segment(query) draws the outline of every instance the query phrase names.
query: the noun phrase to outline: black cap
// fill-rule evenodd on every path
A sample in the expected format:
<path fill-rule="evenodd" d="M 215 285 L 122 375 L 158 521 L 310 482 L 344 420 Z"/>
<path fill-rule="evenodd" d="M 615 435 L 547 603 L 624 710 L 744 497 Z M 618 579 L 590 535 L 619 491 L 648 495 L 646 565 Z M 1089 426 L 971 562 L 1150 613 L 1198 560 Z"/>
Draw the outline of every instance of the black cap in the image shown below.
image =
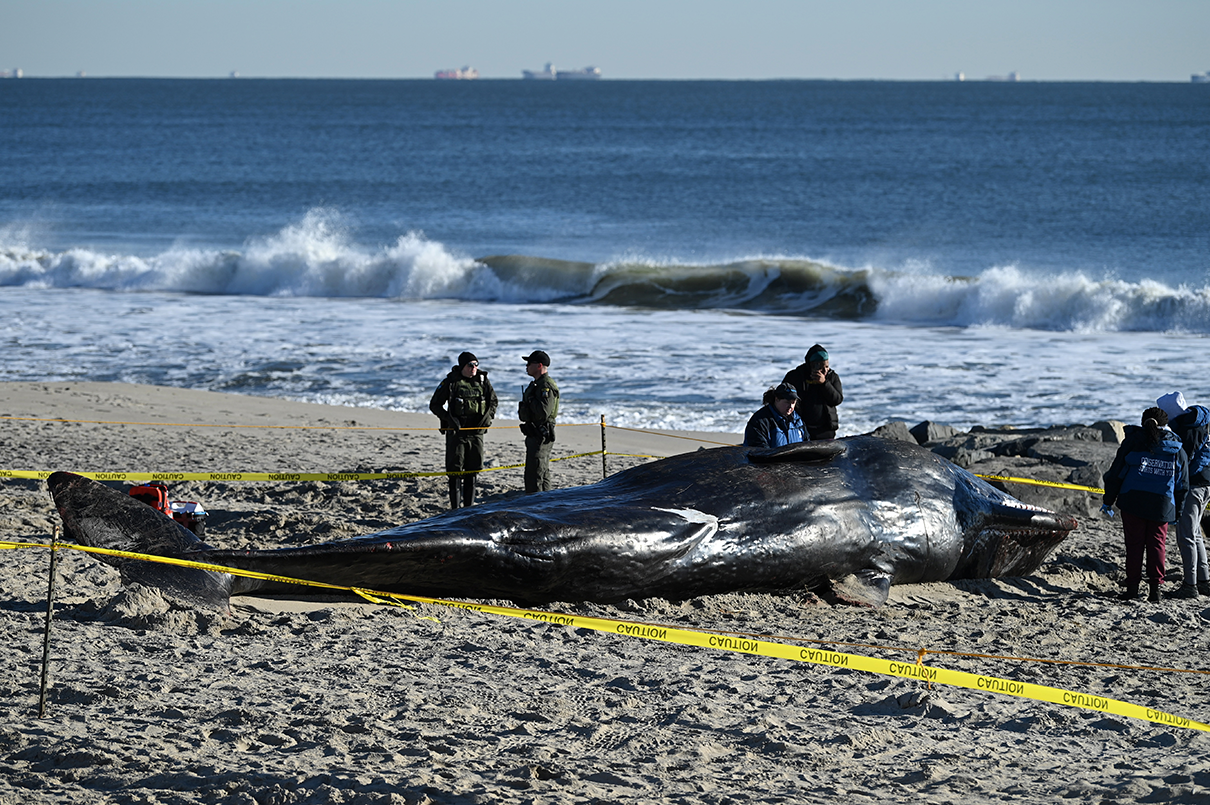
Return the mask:
<path fill-rule="evenodd" d="M 551 362 L 549 356 L 546 352 L 539 350 L 535 350 L 528 356 L 523 356 L 523 359 L 527 364 L 532 363 L 540 363 L 548 367 L 549 367 Z"/>
<path fill-rule="evenodd" d="M 810 348 L 805 356 L 805 360 L 809 363 L 814 362 L 821 362 L 826 361 L 830 358 L 827 351 L 821 344 L 815 344 Z"/>
<path fill-rule="evenodd" d="M 781 383 L 774 392 L 775 398 L 779 399 L 798 400 L 799 396 L 794 386 L 788 383 Z"/>
<path fill-rule="evenodd" d="M 468 364 L 473 362 L 478 363 L 478 358 L 472 353 L 468 351 L 463 351 L 458 358 L 458 364 L 459 368 L 465 367 Z"/>

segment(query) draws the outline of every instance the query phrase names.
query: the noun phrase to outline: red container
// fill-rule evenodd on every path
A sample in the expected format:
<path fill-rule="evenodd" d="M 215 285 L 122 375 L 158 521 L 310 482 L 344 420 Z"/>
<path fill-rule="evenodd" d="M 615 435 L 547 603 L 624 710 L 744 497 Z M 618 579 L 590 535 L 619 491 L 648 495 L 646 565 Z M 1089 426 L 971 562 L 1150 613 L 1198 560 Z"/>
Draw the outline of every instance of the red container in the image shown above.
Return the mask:
<path fill-rule="evenodd" d="M 151 482 L 147 484 L 133 487 L 128 491 L 131 496 L 151 506 L 167 516 L 172 516 L 166 485 L 161 482 Z"/>

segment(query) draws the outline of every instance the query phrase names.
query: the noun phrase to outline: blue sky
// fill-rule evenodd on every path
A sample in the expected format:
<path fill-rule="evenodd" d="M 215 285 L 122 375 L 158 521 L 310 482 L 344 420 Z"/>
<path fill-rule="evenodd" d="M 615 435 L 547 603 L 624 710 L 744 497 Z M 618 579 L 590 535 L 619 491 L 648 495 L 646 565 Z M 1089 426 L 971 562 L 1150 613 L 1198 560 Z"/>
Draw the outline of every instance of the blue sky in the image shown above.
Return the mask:
<path fill-rule="evenodd" d="M 1210 71 L 1210 0 L 1003 0 L 999 2 L 944 0 L 728 0 L 52 0 L 0 0 L 0 70 L 22 69 L 27 77 L 71 76 L 82 70 L 89 76 L 223 77 L 234 71 L 248 77 L 324 77 L 423 78 L 440 69 L 472 65 L 486 78 L 515 78 L 550 61 L 563 68 L 599 66 L 607 79 L 743 79 L 788 78 L 934 80 L 964 72 L 969 80 L 1020 72 L 1022 80 L 1187 81 L 1191 73 Z"/>

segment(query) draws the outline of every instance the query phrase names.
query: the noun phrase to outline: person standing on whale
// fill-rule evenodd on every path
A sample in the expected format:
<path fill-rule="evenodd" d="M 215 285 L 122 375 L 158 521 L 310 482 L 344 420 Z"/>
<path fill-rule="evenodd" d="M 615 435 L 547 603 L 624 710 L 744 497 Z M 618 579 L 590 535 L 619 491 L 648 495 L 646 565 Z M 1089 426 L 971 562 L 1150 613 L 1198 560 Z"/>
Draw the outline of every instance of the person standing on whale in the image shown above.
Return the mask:
<path fill-rule="evenodd" d="M 446 437 L 445 471 L 451 473 L 459 473 L 448 477 L 451 509 L 474 505 L 477 472 L 482 470 L 485 456 L 484 437 L 486 429 L 490 427 L 498 406 L 498 400 L 486 372 L 480 372 L 478 358 L 472 352 L 464 351 L 459 355 L 458 363 L 440 383 L 431 398 L 429 408 L 441 420 L 441 431 Z"/>
<path fill-rule="evenodd" d="M 835 408 L 843 402 L 842 384 L 836 372 L 831 369 L 827 350 L 821 344 L 815 344 L 806 353 L 804 363 L 789 371 L 783 379 L 783 383 L 792 384 L 799 396 L 797 411 L 803 422 L 810 440 L 820 440 L 835 439 L 838 428 L 838 415 Z"/>
<path fill-rule="evenodd" d="M 555 422 L 559 406 L 559 388 L 548 372 L 551 361 L 549 355 L 540 349 L 522 358 L 526 363 L 526 373 L 533 379 L 524 390 L 518 408 L 521 430 L 525 435 L 526 457 L 524 473 L 525 493 L 531 493 L 550 490 L 552 486 L 549 462 L 555 435 Z"/>

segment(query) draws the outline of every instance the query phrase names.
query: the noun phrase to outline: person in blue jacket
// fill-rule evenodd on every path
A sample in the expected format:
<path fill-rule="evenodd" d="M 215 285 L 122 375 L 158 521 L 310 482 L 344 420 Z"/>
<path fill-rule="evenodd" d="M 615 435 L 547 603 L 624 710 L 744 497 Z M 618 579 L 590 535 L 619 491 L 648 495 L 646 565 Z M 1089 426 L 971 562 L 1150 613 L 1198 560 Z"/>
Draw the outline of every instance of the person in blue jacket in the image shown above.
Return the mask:
<path fill-rule="evenodd" d="M 1160 407 L 1151 407 L 1142 413 L 1142 427 L 1127 425 L 1125 437 L 1104 477 L 1104 500 L 1102 511 L 1112 517 L 1114 504 L 1121 511 L 1126 551 L 1126 590 L 1121 596 L 1123 600 L 1135 600 L 1139 594 L 1144 553 L 1146 557 L 1146 573 L 1149 585 L 1149 602 L 1160 602 L 1159 590 L 1164 578 L 1168 524 L 1175 521 L 1183 505 L 1188 486 L 1189 473 L 1187 459 L 1179 438 L 1166 428 L 1168 416 Z"/>
<path fill-rule="evenodd" d="M 795 408 L 800 396 L 790 383 L 784 383 L 766 392 L 763 399 L 765 405 L 752 415 L 746 427 L 743 445 L 749 447 L 778 447 L 805 441 L 805 431 L 803 423 Z"/>
<path fill-rule="evenodd" d="M 1210 408 L 1198 405 L 1187 406 L 1182 393 L 1178 391 L 1161 396 L 1155 403 L 1169 415 L 1169 428 L 1181 439 L 1189 464 L 1189 480 L 1190 488 L 1176 521 L 1176 538 L 1182 561 L 1182 586 L 1168 597 L 1189 599 L 1210 595 L 1210 567 L 1201 525 L 1201 521 L 1210 500 Z"/>

